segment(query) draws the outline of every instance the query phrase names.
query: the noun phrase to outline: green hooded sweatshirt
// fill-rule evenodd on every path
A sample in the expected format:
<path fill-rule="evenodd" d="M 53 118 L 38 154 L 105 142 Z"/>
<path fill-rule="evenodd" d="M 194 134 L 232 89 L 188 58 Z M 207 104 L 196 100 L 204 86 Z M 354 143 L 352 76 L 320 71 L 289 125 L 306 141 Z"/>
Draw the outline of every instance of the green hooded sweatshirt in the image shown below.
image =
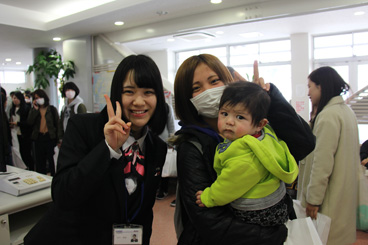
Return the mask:
<path fill-rule="evenodd" d="M 245 136 L 232 142 L 226 140 L 218 145 L 214 160 L 214 168 L 218 176 L 215 182 L 209 187 L 204 190 L 201 196 L 201 201 L 206 207 L 221 206 L 225 205 L 239 198 L 254 199 L 264 198 L 277 190 L 280 186 L 280 180 L 286 183 L 292 183 L 297 177 L 299 172 L 297 163 L 291 154 L 285 142 L 277 138 L 272 128 L 268 125 L 263 128 L 264 136 L 262 140 L 249 135 Z"/>

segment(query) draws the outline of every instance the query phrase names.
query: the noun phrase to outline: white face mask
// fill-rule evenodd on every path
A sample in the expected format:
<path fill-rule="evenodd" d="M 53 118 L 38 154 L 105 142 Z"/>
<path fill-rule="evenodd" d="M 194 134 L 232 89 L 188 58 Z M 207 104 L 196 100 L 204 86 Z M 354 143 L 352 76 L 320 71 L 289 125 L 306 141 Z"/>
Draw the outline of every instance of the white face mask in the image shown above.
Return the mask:
<path fill-rule="evenodd" d="M 42 106 L 42 104 L 43 106 L 45 101 L 44 98 L 38 98 L 36 102 L 37 102 L 37 104 Z"/>
<path fill-rule="evenodd" d="M 208 89 L 195 97 L 190 99 L 190 100 L 197 110 L 199 115 L 201 115 L 208 118 L 216 118 L 218 117 L 219 107 L 220 100 L 222 95 L 225 88 L 225 86 L 220 86 L 222 87 L 219 87 Z"/>
<path fill-rule="evenodd" d="M 75 95 L 75 91 L 71 90 L 69 90 L 65 92 L 65 96 L 69 99 L 74 99 Z"/>
<path fill-rule="evenodd" d="M 31 101 L 31 99 L 29 99 L 25 98 L 25 102 L 28 103 L 32 102 Z"/>

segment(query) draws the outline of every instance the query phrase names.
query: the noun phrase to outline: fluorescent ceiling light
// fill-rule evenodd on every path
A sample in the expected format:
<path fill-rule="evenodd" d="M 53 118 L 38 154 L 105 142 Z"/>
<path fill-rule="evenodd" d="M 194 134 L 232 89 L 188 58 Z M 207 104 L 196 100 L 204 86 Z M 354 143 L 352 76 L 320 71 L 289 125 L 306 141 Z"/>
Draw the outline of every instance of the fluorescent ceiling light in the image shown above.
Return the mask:
<path fill-rule="evenodd" d="M 366 13 L 363 11 L 358 11 L 353 14 L 356 16 L 364 15 Z"/>
<path fill-rule="evenodd" d="M 118 26 L 124 25 L 124 22 L 122 21 L 116 21 L 114 24 Z"/>
<path fill-rule="evenodd" d="M 5 61 L 7 62 L 9 62 L 13 59 L 9 58 L 6 58 Z"/>
<path fill-rule="evenodd" d="M 60 41 L 62 39 L 59 37 L 55 37 L 54 36 L 53 41 Z"/>
<path fill-rule="evenodd" d="M 88 0 L 88 5 L 86 1 L 67 1 L 69 2 L 60 1 L 60 4 L 48 12 L 56 17 L 55 19 L 72 15 L 90 9 L 112 2 L 116 1 L 114 0 Z"/>
<path fill-rule="evenodd" d="M 16 62 L 16 65 L 21 65 L 21 62 Z"/>
<path fill-rule="evenodd" d="M 238 34 L 241 36 L 245 38 L 254 38 L 263 36 L 263 34 L 259 32 L 247 32 L 249 33 L 244 33 Z"/>
<path fill-rule="evenodd" d="M 211 0 L 210 2 L 213 4 L 218 4 L 222 3 L 222 0 Z"/>

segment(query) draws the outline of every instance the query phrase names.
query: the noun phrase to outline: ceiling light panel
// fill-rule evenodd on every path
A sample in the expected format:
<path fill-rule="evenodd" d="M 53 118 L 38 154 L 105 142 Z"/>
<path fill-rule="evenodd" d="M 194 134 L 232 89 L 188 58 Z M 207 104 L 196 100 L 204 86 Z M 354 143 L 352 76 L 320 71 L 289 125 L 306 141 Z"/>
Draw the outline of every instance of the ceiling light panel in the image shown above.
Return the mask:
<path fill-rule="evenodd" d="M 178 38 L 183 40 L 191 42 L 192 41 L 204 40 L 208 39 L 212 39 L 216 37 L 216 36 L 213 35 L 208 33 L 202 32 L 194 32 L 190 33 L 185 33 L 172 36 L 175 38 Z"/>

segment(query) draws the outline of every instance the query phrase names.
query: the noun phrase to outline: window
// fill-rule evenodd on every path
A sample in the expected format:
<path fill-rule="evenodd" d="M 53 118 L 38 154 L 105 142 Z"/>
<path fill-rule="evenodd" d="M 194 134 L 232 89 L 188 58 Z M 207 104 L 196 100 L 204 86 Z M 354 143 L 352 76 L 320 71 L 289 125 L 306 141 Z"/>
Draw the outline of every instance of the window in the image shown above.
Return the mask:
<path fill-rule="evenodd" d="M 290 62 L 291 58 L 291 49 L 290 40 L 281 40 L 277 41 L 273 41 L 256 43 L 240 45 L 230 46 L 230 66 L 247 65 L 253 65 L 254 60 L 258 60 L 260 63 L 281 62 Z"/>
<path fill-rule="evenodd" d="M 353 32 L 353 33 L 324 36 L 314 37 L 314 59 L 327 59 L 347 57 L 364 56 L 368 56 L 368 32 Z"/>
<path fill-rule="evenodd" d="M 253 44 L 249 44 L 233 46 L 230 46 L 230 62 L 231 66 L 241 66 L 248 65 L 252 66 L 254 61 L 255 60 L 259 60 L 259 45 L 260 44 L 257 43 Z"/>
<path fill-rule="evenodd" d="M 267 83 L 272 83 L 277 86 L 277 87 L 280 91 L 286 100 L 290 102 L 292 97 L 291 71 L 291 66 L 292 65 L 289 64 L 285 65 L 279 65 L 265 66 L 261 66 L 259 69 L 260 76 L 262 76 Z"/>
<path fill-rule="evenodd" d="M 358 86 L 359 90 L 363 88 L 368 85 L 368 64 L 360 64 L 362 65 L 358 65 Z"/>
<path fill-rule="evenodd" d="M 317 59 L 324 59 L 342 57 L 348 57 L 352 55 L 352 34 L 343 34 L 341 35 L 328 36 L 316 37 L 314 39 L 314 58 Z"/>
<path fill-rule="evenodd" d="M 290 40 L 276 40 L 274 41 L 269 41 L 226 46 L 181 52 L 176 52 L 177 64 L 177 69 L 185 59 L 193 55 L 197 55 L 203 53 L 208 53 L 217 56 L 225 66 L 231 66 L 241 74 L 245 78 L 249 80 L 253 80 L 253 62 L 258 59 L 260 76 L 264 78 L 266 82 L 274 83 L 280 90 L 283 94 L 286 100 L 290 101 L 292 96 L 291 81 L 291 47 Z"/>
<path fill-rule="evenodd" d="M 323 66 L 330 66 L 336 69 L 342 77 L 351 87 L 352 93 L 356 92 L 368 84 L 367 76 L 368 74 L 367 70 L 368 66 L 368 31 L 363 32 L 354 32 L 350 33 L 325 36 L 318 36 L 313 38 L 314 50 L 314 69 Z"/>
<path fill-rule="evenodd" d="M 25 72 L 19 71 L 0 71 L 0 83 L 14 84 L 18 84 L 25 83 Z"/>
<path fill-rule="evenodd" d="M 353 36 L 353 55 L 356 56 L 367 56 L 368 54 L 368 32 L 361 32 L 357 33 L 354 33 Z"/>
<path fill-rule="evenodd" d="M 230 65 L 236 70 L 245 78 L 249 80 L 253 80 L 253 64 L 256 59 L 259 63 L 259 75 L 264 78 L 265 82 L 275 84 L 282 93 L 286 100 L 290 101 L 292 97 L 291 74 L 291 45 L 290 40 L 277 40 L 275 41 L 271 41 L 231 46 L 229 47 L 230 53 Z"/>
<path fill-rule="evenodd" d="M 314 37 L 314 69 L 323 66 L 330 66 L 334 68 L 347 83 L 351 86 L 350 93 L 342 97 L 346 99 L 351 95 L 368 85 L 368 31 L 364 31 L 362 32 L 354 32 L 334 35 Z M 362 143 L 367 139 L 368 125 L 364 124 L 358 124 L 359 129 L 360 143 Z"/>
<path fill-rule="evenodd" d="M 278 41 L 266 42 L 260 43 L 260 56 L 259 61 L 263 63 L 272 62 L 290 61 L 291 59 L 291 47 L 290 40 L 280 40 L 282 41 Z"/>

